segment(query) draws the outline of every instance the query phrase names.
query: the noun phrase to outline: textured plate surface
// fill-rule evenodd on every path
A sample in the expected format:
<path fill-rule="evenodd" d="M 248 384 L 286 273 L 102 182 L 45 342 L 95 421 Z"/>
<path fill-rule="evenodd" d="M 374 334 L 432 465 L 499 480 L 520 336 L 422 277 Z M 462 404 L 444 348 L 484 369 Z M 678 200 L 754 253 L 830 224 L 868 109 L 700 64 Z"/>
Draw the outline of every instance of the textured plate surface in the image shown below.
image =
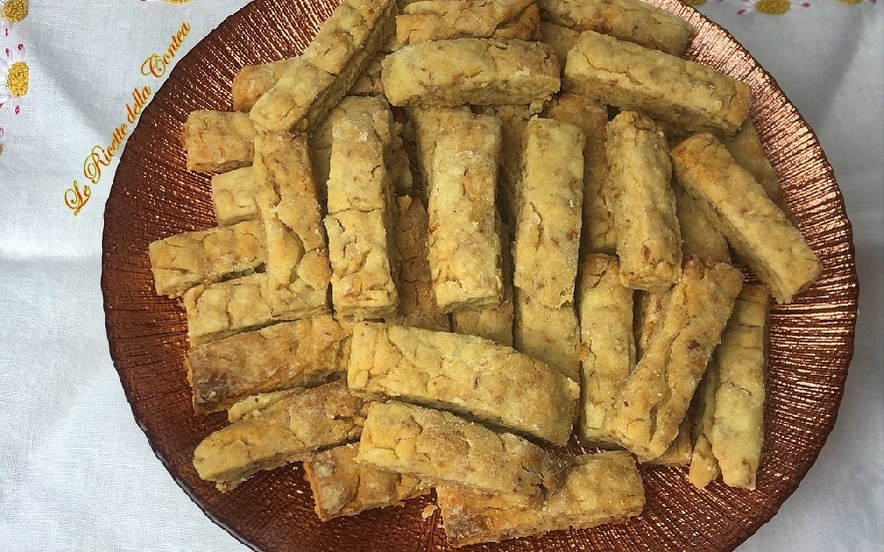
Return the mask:
<path fill-rule="evenodd" d="M 178 483 L 209 516 L 251 547 L 268 552 L 417 551 L 448 551 L 438 513 L 424 521 L 420 515 L 429 498 L 414 500 L 403 508 L 391 508 L 321 524 L 313 512 L 311 494 L 298 465 L 258 475 L 225 495 L 199 479 L 191 463 L 192 452 L 202 438 L 225 424 L 224 413 L 202 418 L 194 416 L 182 361 L 186 346 L 185 312 L 174 301 L 154 295 L 147 254 L 148 244 L 158 238 L 214 225 L 208 176 L 186 171 L 179 130 L 189 111 L 200 108 L 231 109 L 230 84 L 240 66 L 274 60 L 301 52 L 337 1 L 257 0 L 227 20 L 181 60 L 143 114 L 122 155 L 105 211 L 102 284 L 110 351 L 133 412 L 156 453 Z M 687 55 L 749 83 L 755 99 L 751 115 L 783 184 L 784 192 L 799 227 L 826 267 L 819 281 L 792 304 L 772 309 L 766 437 L 756 492 L 731 489 L 716 481 L 703 491 L 693 489 L 680 468 L 644 469 L 648 503 L 642 516 L 629 523 L 583 531 L 560 531 L 545 536 L 463 549 L 514 551 L 642 551 L 685 550 L 711 552 L 731 551 L 775 514 L 811 467 L 834 424 L 852 354 L 858 291 L 851 231 L 837 183 L 814 134 L 768 73 L 725 31 L 677 0 L 660 0 L 656 3 L 690 20 L 700 31 Z"/>

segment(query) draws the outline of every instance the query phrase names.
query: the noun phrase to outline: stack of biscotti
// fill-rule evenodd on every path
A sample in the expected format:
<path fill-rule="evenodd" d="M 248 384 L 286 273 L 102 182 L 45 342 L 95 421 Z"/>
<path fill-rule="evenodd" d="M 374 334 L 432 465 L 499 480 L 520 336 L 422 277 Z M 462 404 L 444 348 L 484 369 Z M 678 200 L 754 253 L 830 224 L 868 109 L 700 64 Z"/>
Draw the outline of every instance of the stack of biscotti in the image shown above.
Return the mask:
<path fill-rule="evenodd" d="M 751 95 L 746 84 L 682 58 L 695 31 L 689 23 L 639 0 L 399 0 L 343 0 L 301 56 L 243 68 L 233 82 L 233 111 L 191 112 L 182 130 L 188 169 L 210 173 L 217 228 L 166 237 L 151 244 L 149 253 L 157 293 L 179 299 L 187 312 L 189 348 L 184 360 L 197 415 L 227 410 L 229 425 L 205 437 L 193 454 L 199 476 L 226 492 L 262 471 L 302 461 L 322 521 L 401 503 L 434 490 L 449 542 L 457 546 L 627 521 L 644 510 L 644 492 L 639 466 L 689 466 L 688 480 L 702 488 L 720 475 L 726 485 L 754 489 L 762 445 L 768 303 L 790 301 L 818 277 L 821 264 L 787 214 L 782 192 L 748 116 Z M 593 452 L 574 456 L 561 447 L 570 442 Z M 746 285 L 738 260 L 762 282 Z"/>

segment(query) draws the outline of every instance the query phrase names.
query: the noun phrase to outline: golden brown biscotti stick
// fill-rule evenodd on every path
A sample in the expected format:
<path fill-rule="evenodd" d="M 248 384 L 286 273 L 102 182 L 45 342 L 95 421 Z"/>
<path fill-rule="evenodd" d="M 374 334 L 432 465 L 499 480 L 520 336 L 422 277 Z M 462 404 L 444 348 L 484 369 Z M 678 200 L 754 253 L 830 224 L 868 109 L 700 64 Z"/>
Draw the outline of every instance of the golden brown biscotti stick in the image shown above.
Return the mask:
<path fill-rule="evenodd" d="M 375 103 L 366 103 L 365 109 L 353 111 L 334 123 L 328 184 L 327 215 L 324 222 L 328 236 L 331 265 L 332 302 L 336 313 L 361 319 L 388 317 L 397 311 L 399 300 L 392 267 L 391 255 L 395 254 L 393 239 L 390 233 L 393 219 L 392 185 L 386 162 L 392 141 L 392 116 L 384 101 L 374 98 L 365 98 Z"/>
<path fill-rule="evenodd" d="M 725 146 L 738 164 L 748 171 L 762 186 L 772 201 L 790 217 L 790 212 L 784 197 L 780 183 L 775 171 L 764 150 L 756 129 L 751 120 L 747 118 L 737 133 L 732 137 L 726 137 L 722 141 Z"/>
<path fill-rule="evenodd" d="M 438 307 L 433 291 L 428 256 L 427 232 L 428 218 L 426 209 L 420 200 L 407 196 L 397 198 L 398 216 L 397 223 L 393 231 L 397 253 L 399 302 L 398 312 L 385 320 L 390 324 L 414 327 L 437 331 L 450 331 L 451 325 L 448 315 Z"/>
<path fill-rule="evenodd" d="M 271 89 L 287 70 L 296 64 L 294 57 L 256 65 L 247 65 L 241 68 L 233 79 L 232 90 L 233 110 L 240 112 L 249 112 L 259 97 Z"/>
<path fill-rule="evenodd" d="M 254 331 L 241 333 L 213 342 L 195 346 L 187 351 L 184 363 L 193 392 L 194 409 L 198 415 L 226 409 L 236 402 L 248 396 L 294 387 L 310 387 L 323 382 L 332 374 L 345 371 L 349 360 L 351 328 L 336 321 L 327 315 L 320 315 L 312 318 L 277 324 Z"/>
<path fill-rule="evenodd" d="M 359 437 L 365 418 L 365 404 L 363 400 L 350 393 L 343 381 L 326 384 L 280 400 L 262 411 L 259 415 L 243 418 L 207 436 L 195 449 L 193 463 L 201 479 L 214 482 L 219 490 L 226 492 L 260 471 L 273 469 L 292 462 L 305 460 L 317 450 L 345 443 Z"/>
<path fill-rule="evenodd" d="M 255 126 L 246 114 L 235 112 L 228 112 L 208 110 L 196 110 L 191 112 L 182 127 L 182 142 L 186 157 L 186 168 L 193 171 L 204 172 L 225 172 L 253 164 L 253 141 L 256 134 Z"/>
<path fill-rule="evenodd" d="M 719 465 L 725 484 L 732 487 L 755 489 L 757 472 L 764 438 L 764 408 L 765 396 L 767 315 L 769 296 L 767 290 L 760 286 L 746 285 L 738 296 L 732 317 L 715 352 L 720 378 L 720 382 L 715 398 L 715 412 L 710 435 L 712 451 Z"/>
<path fill-rule="evenodd" d="M 424 105 L 453 106 L 470 104 L 483 105 L 509 105 L 526 104 L 547 99 L 560 89 L 560 66 L 551 46 L 538 42 L 509 39 L 460 38 L 409 45 L 387 56 L 383 62 L 382 79 L 386 96 L 393 105 Z"/>
<path fill-rule="evenodd" d="M 519 183 L 521 178 L 522 162 L 521 158 L 523 141 L 523 134 L 528 121 L 540 112 L 543 105 L 537 103 L 522 105 L 473 106 L 474 111 L 481 114 L 495 116 L 501 121 L 501 141 L 498 202 L 498 207 L 502 220 L 507 226 L 510 232 L 514 232 L 518 213 L 519 197 Z"/>
<path fill-rule="evenodd" d="M 637 112 L 623 111 L 607 125 L 606 153 L 609 169 L 609 181 L 615 225 L 617 253 L 620 259 L 620 278 L 624 286 L 647 291 L 664 291 L 676 282 L 680 274 L 682 261 L 681 238 L 675 200 L 670 184 L 671 176 L 671 165 L 664 134 L 652 119 Z"/>
<path fill-rule="evenodd" d="M 621 450 L 576 456 L 561 488 L 549 494 L 541 508 L 523 508 L 505 496 L 494 496 L 448 486 L 437 486 L 437 502 L 441 510 L 448 542 L 456 547 L 486 542 L 494 542 L 571 528 L 584 529 L 607 523 L 621 523 L 641 514 L 645 504 L 644 488 L 641 476 L 631 455 Z"/>
<path fill-rule="evenodd" d="M 581 345 L 586 354 L 581 365 L 582 404 L 576 434 L 586 444 L 604 446 L 617 445 L 615 441 L 603 431 L 603 422 L 616 396 L 635 366 L 636 359 L 635 342 L 633 331 L 633 291 L 619 283 L 619 261 L 614 255 L 594 254 L 584 258 L 580 265 L 577 293 L 579 301 L 579 314 Z"/>
<path fill-rule="evenodd" d="M 564 93 L 554 98 L 547 109 L 547 116 L 557 120 L 568 121 L 576 125 L 583 131 L 586 138 L 584 153 L 583 222 L 581 237 L 581 252 L 585 254 L 597 252 L 614 253 L 616 249 L 616 234 L 611 204 L 613 200 L 608 179 L 608 167 L 606 153 L 606 126 L 608 122 L 607 108 L 598 102 L 582 96 L 570 93 Z"/>
<path fill-rule="evenodd" d="M 561 68 L 564 69 L 566 63 L 568 51 L 575 45 L 580 36 L 580 32 L 573 29 L 542 20 L 540 27 L 540 40 L 552 46 L 559 60 Z"/>
<path fill-rule="evenodd" d="M 501 129 L 499 120 L 493 117 L 457 110 L 436 111 L 441 118 L 437 126 L 439 132 L 434 139 L 431 170 L 428 179 L 428 255 L 435 297 L 442 311 L 498 305 L 503 297 L 501 244 L 496 225 L 496 198 Z"/>
<path fill-rule="evenodd" d="M 692 132 L 714 132 L 727 135 L 735 134 L 747 116 L 751 99 L 749 87 L 744 83 L 708 67 L 673 56 L 591 31 L 584 31 L 575 46 L 569 51 L 564 73 L 563 88 L 627 110 L 640 111 L 662 122 L 668 123 Z"/>
<path fill-rule="evenodd" d="M 272 132 L 297 131 L 311 131 L 344 96 L 380 49 L 392 31 L 397 7 L 395 0 L 343 0 L 322 27 L 305 51 L 285 72 L 272 88 L 259 98 L 249 112 L 249 116 L 257 125 Z"/>
<path fill-rule="evenodd" d="M 608 35 L 649 48 L 656 49 L 675 56 L 682 56 L 695 31 L 691 24 L 674 14 L 640 0 L 538 0 L 542 19 L 580 31 L 590 30 Z"/>
<path fill-rule="evenodd" d="M 266 238 L 267 248 L 267 260 L 265 266 L 268 299 L 273 316 L 289 319 L 310 317 L 330 310 L 327 297 L 330 279 L 329 251 L 325 235 L 322 231 L 320 207 L 312 172 L 308 142 L 305 135 L 258 135 L 255 140 L 255 158 L 254 162 L 256 202 Z"/>
<path fill-rule="evenodd" d="M 675 437 L 690 405 L 691 400 L 733 309 L 735 299 L 742 285 L 743 277 L 740 271 L 725 263 L 713 264 L 692 257 L 686 264 L 681 280 L 669 291 L 658 327 L 652 334 L 648 347 L 616 398 L 605 420 L 604 427 L 622 445 L 644 461 L 651 460 L 665 453 Z"/>
<path fill-rule="evenodd" d="M 359 323 L 354 329 L 353 349 L 361 352 L 357 355 L 351 355 L 348 367 L 348 385 L 356 392 L 375 397 L 391 397 L 432 407 L 445 408 L 508 430 L 542 439 L 559 446 L 567 442 L 576 414 L 579 386 L 541 362 L 507 347 L 479 337 L 373 323 Z"/>
<path fill-rule="evenodd" d="M 448 412 L 394 401 L 372 403 L 368 408 L 356 460 L 379 469 L 415 476 L 435 485 L 446 484 L 481 490 L 485 492 L 510 496 L 512 501 L 525 507 L 537 506 L 541 503 L 545 494 L 557 488 L 561 483 L 565 468 L 564 462 L 523 438 L 510 433 L 498 433 L 480 424 L 468 421 Z"/>
<path fill-rule="evenodd" d="M 785 214 L 769 198 L 763 188 L 750 173 L 738 165 L 720 141 L 710 134 L 698 134 L 684 141 L 671 152 L 674 168 L 680 183 L 690 195 L 699 201 L 708 218 L 726 238 L 749 267 L 769 289 L 773 297 L 780 303 L 790 303 L 794 296 L 809 287 L 820 275 L 822 267 L 820 260 Z"/>
<path fill-rule="evenodd" d="M 256 329 L 269 325 L 274 321 L 270 309 L 267 293 L 266 274 L 256 273 L 247 276 L 206 285 L 200 285 L 188 290 L 182 297 L 187 317 L 189 344 L 193 346 L 224 338 L 237 333 Z"/>
<path fill-rule="evenodd" d="M 720 384 L 719 370 L 717 360 L 714 354 L 709 363 L 705 374 L 694 397 L 695 407 L 693 418 L 692 438 L 693 444 L 688 475 L 689 482 L 697 488 L 704 488 L 720 475 L 720 469 L 712 451 L 711 434 L 715 410 L 715 397 Z"/>
<path fill-rule="evenodd" d="M 515 312 L 514 321 L 514 345 L 515 349 L 541 361 L 573 381 L 578 382 L 581 356 L 578 320 L 574 304 L 568 304 L 561 307 L 547 307 L 539 304 L 530 296 L 515 288 L 514 293 Z"/>
<path fill-rule="evenodd" d="M 203 231 L 185 232 L 152 242 L 149 246 L 149 257 L 157 294 L 180 298 L 188 289 L 200 284 L 206 284 L 249 274 L 265 262 L 265 238 L 260 223 L 253 221 L 246 221 L 230 226 L 220 226 Z"/>
<path fill-rule="evenodd" d="M 524 131 L 522 149 L 522 172 L 519 184 L 519 205 L 513 249 L 514 265 L 514 286 L 539 306 L 554 308 L 573 305 L 580 243 L 584 178 L 584 163 L 583 154 L 585 139 L 583 132 L 573 124 L 546 118 L 538 118 L 528 121 Z"/>
<path fill-rule="evenodd" d="M 512 281 L 513 267 L 512 255 L 510 244 L 509 231 L 502 227 L 499 233 L 501 239 L 502 255 L 503 298 L 499 305 L 480 308 L 459 310 L 451 313 L 452 330 L 457 333 L 481 337 L 506 346 L 513 347 L 514 305 L 514 301 Z"/>
<path fill-rule="evenodd" d="M 540 17 L 534 0 L 498 0 L 494 2 L 483 0 L 422 0 L 408 4 L 402 10 L 402 14 L 396 17 L 396 34 L 398 42 L 404 46 L 409 44 L 465 37 L 487 38 L 498 36 L 499 31 L 506 32 L 508 38 L 516 38 L 527 40 L 536 38 Z M 535 26 L 522 22 L 514 28 L 515 24 L 531 6 L 535 6 L 532 12 L 536 17 Z"/>
<path fill-rule="evenodd" d="M 254 219 L 257 213 L 257 207 L 255 203 L 255 180 L 253 167 L 249 166 L 218 174 L 212 176 L 211 183 L 211 191 L 216 221 L 219 226 L 229 226 L 247 220 Z"/>
<path fill-rule="evenodd" d="M 706 215 L 701 205 L 692 197 L 673 179 L 672 188 L 676 201 L 677 214 L 682 242 L 682 250 L 683 258 L 694 256 L 710 259 L 716 262 L 732 262 L 727 241 L 720 231 L 716 228 Z"/>
<path fill-rule="evenodd" d="M 416 477 L 377 469 L 369 465 L 354 461 L 359 449 L 359 443 L 351 443 L 317 453 L 304 461 L 305 478 L 310 485 L 314 499 L 316 512 L 321 521 L 328 521 L 338 517 L 355 515 L 370 509 L 402 505 L 404 501 L 430 492 L 430 486 Z"/>

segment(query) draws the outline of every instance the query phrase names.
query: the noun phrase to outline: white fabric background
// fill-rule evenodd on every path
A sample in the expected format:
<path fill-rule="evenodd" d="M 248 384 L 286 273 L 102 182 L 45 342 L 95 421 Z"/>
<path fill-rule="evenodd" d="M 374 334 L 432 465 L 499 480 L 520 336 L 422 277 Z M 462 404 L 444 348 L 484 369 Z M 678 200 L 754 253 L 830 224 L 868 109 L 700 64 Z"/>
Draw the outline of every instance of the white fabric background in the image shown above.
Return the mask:
<path fill-rule="evenodd" d="M 30 91 L 18 101 L 21 113 L 15 116 L 9 104 L 0 109 L 0 273 L 0 551 L 241 551 L 247 548 L 207 519 L 173 481 L 152 452 L 132 416 L 108 353 L 99 283 L 103 204 L 111 187 L 113 164 L 92 189 L 92 198 L 78 217 L 72 217 L 61 198 L 75 178 L 83 185 L 82 160 L 94 144 L 107 144 L 114 128 L 124 121 L 132 87 L 148 85 L 156 91 L 162 81 L 140 75 L 140 64 L 151 51 L 162 52 L 184 20 L 192 27 L 178 58 L 223 19 L 245 4 L 245 0 L 196 0 L 180 6 L 157 1 L 117 0 L 64 3 L 53 0 L 32 0 L 28 17 L 0 36 L 0 48 L 24 43 L 21 58 L 30 65 Z M 731 31 L 771 73 L 817 133 L 838 178 L 853 226 L 861 291 L 855 354 L 837 424 L 814 467 L 776 517 L 743 545 L 738 551 L 883 552 L 884 548 L 884 337 L 884 101 L 884 6 L 865 0 L 857 5 L 817 0 L 777 17 L 754 12 L 752 1 L 723 0 L 706 3 L 699 10 Z"/>

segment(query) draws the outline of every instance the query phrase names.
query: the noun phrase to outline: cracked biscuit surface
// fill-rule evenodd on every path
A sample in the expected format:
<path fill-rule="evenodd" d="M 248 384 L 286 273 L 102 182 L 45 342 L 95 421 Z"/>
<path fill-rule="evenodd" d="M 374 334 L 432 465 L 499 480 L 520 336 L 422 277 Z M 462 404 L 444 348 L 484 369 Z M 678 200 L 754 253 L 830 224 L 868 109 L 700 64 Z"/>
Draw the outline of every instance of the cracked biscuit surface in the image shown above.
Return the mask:
<path fill-rule="evenodd" d="M 152 242 L 149 246 L 149 258 L 154 278 L 156 294 L 179 298 L 188 290 L 200 284 L 207 284 L 250 274 L 265 262 L 265 236 L 260 224 L 254 221 L 244 221 L 234 225 L 211 228 L 205 231 L 185 232 Z"/>
<path fill-rule="evenodd" d="M 651 336 L 646 350 L 622 388 L 604 422 L 604 427 L 618 442 L 644 462 L 662 456 L 676 436 L 715 347 L 733 310 L 734 302 L 743 284 L 743 273 L 728 264 L 706 262 L 693 258 L 686 263 L 681 280 L 667 293 L 658 325 Z"/>
<path fill-rule="evenodd" d="M 376 98 L 362 98 L 358 108 L 345 114 L 333 123 L 327 205 L 328 213 L 324 221 L 328 237 L 331 268 L 332 302 L 336 313 L 361 319 L 386 317 L 396 313 L 399 301 L 391 259 L 395 246 L 391 231 L 393 219 L 392 184 L 386 161 L 392 141 L 392 116 L 385 102 Z"/>
<path fill-rule="evenodd" d="M 703 65 L 591 31 L 584 31 L 573 48 L 569 51 L 565 66 L 563 87 L 568 90 L 626 110 L 640 111 L 653 118 L 691 132 L 713 132 L 726 135 L 734 135 L 747 117 L 751 99 L 748 85 Z"/>
<path fill-rule="evenodd" d="M 182 127 L 182 141 L 186 156 L 186 169 L 199 172 L 225 172 L 252 164 L 253 156 L 253 140 L 257 133 L 254 125 L 244 113 L 207 110 L 195 110 L 188 114 L 188 118 Z"/>
<path fill-rule="evenodd" d="M 715 408 L 709 436 L 713 453 L 719 465 L 724 482 L 728 486 L 755 490 L 757 469 L 759 465 L 764 435 L 764 417 L 766 358 L 765 345 L 769 294 L 762 286 L 746 285 L 735 302 L 734 313 L 723 334 L 721 342 L 715 352 L 720 377 L 714 402 Z"/>
<path fill-rule="evenodd" d="M 214 482 L 220 491 L 230 490 L 259 471 L 273 469 L 295 461 L 305 460 L 318 449 L 340 444 L 357 438 L 361 432 L 365 417 L 365 405 L 363 400 L 350 393 L 343 382 L 334 382 L 277 401 L 255 416 L 245 417 L 209 435 L 195 448 L 193 463 L 201 479 Z"/>
<path fill-rule="evenodd" d="M 403 6 L 402 13 L 396 19 L 396 31 L 397 39 L 402 46 L 414 43 L 465 37 L 485 38 L 490 37 L 513 38 L 528 40 L 536 38 L 539 29 L 540 15 L 534 0 L 459 0 L 455 1 L 443 0 L 422 0 Z"/>
<path fill-rule="evenodd" d="M 348 367 L 348 384 L 355 392 L 373 396 L 393 397 L 406 401 L 452 410 L 515 432 L 536 437 L 560 446 L 567 443 L 575 417 L 579 388 L 577 384 L 544 364 L 505 346 L 478 337 L 372 323 L 360 323 L 355 326 L 352 347 L 361 353 L 351 355 Z"/>
<path fill-rule="evenodd" d="M 591 528 L 606 523 L 621 523 L 641 514 L 645 504 L 645 495 L 641 476 L 631 455 L 620 450 L 578 456 L 574 458 L 561 487 L 550 493 L 540 507 L 526 509 L 506 496 L 496 496 L 451 486 L 439 486 L 436 490 L 438 504 L 441 510 L 447 539 L 455 547 L 486 542 L 494 542 L 559 530 Z"/>
<path fill-rule="evenodd" d="M 639 0 L 539 0 L 538 4 L 544 20 L 580 31 L 591 30 L 654 49 L 676 56 L 683 56 L 688 43 L 695 33 L 693 26 L 682 18 L 663 9 Z"/>
<path fill-rule="evenodd" d="M 416 477 L 378 469 L 364 463 L 357 463 L 355 459 L 358 452 L 359 443 L 351 443 L 320 452 L 312 456 L 303 463 L 305 477 L 310 485 L 314 496 L 315 510 L 320 520 L 325 521 L 342 516 L 352 516 L 369 509 L 401 505 L 404 501 L 430 492 L 430 485 Z"/>
<path fill-rule="evenodd" d="M 428 174 L 428 257 L 435 296 L 439 307 L 446 312 L 466 308 L 500 305 L 503 293 L 501 244 L 496 221 L 496 200 L 499 156 L 501 144 L 501 128 L 499 120 L 492 116 L 472 114 L 469 110 L 442 109 L 425 111 L 421 116 L 424 126 L 433 126 L 439 131 L 431 137 L 432 145 L 422 143 L 423 158 L 431 163 Z"/>
<path fill-rule="evenodd" d="M 447 412 L 393 401 L 383 403 L 374 403 L 369 407 L 360 442 L 357 462 L 366 463 L 380 469 L 416 476 L 436 484 L 449 484 L 508 496 L 515 503 L 527 507 L 539 506 L 546 494 L 555 490 L 561 483 L 566 463 L 524 439 L 509 433 L 498 433 L 480 424 L 471 422 Z"/>
<path fill-rule="evenodd" d="M 308 387 L 323 382 L 333 373 L 345 371 L 350 351 L 351 330 L 347 324 L 339 323 L 326 314 L 307 319 L 281 323 L 257 330 L 234 335 L 221 340 L 192 347 L 186 352 L 185 365 L 193 391 L 194 409 L 200 414 L 226 409 L 233 403 L 247 396 L 298 386 Z"/>
<path fill-rule="evenodd" d="M 738 165 L 723 144 L 711 134 L 697 134 L 686 140 L 671 151 L 673 165 L 680 183 L 690 195 L 699 201 L 704 213 L 734 248 L 740 257 L 767 287 L 778 303 L 790 303 L 793 297 L 811 285 L 820 276 L 822 265 L 819 258 L 787 216 L 769 197 L 765 190 L 747 170 Z"/>
<path fill-rule="evenodd" d="M 303 135 L 262 135 L 255 138 L 255 160 L 254 164 L 256 199 L 260 219 L 264 228 L 267 246 L 266 279 L 269 303 L 274 317 L 303 318 L 329 311 L 327 297 L 330 277 L 328 245 L 320 224 L 321 216 L 316 187 L 313 179 L 307 138 Z"/>
<path fill-rule="evenodd" d="M 677 281 L 681 270 L 682 259 L 681 238 L 674 194 L 671 187 L 671 165 L 667 146 L 663 132 L 653 120 L 637 112 L 623 111 L 607 125 L 606 154 L 609 168 L 608 179 L 613 200 L 612 204 L 616 235 L 616 248 L 620 261 L 620 277 L 624 286 L 647 291 L 665 291 Z"/>
<path fill-rule="evenodd" d="M 382 76 L 385 93 L 392 105 L 422 105 L 453 106 L 470 104 L 481 105 L 514 105 L 546 100 L 560 89 L 560 65 L 551 46 L 538 42 L 509 39 L 461 38 L 414 44 L 405 47 L 384 58 Z"/>

